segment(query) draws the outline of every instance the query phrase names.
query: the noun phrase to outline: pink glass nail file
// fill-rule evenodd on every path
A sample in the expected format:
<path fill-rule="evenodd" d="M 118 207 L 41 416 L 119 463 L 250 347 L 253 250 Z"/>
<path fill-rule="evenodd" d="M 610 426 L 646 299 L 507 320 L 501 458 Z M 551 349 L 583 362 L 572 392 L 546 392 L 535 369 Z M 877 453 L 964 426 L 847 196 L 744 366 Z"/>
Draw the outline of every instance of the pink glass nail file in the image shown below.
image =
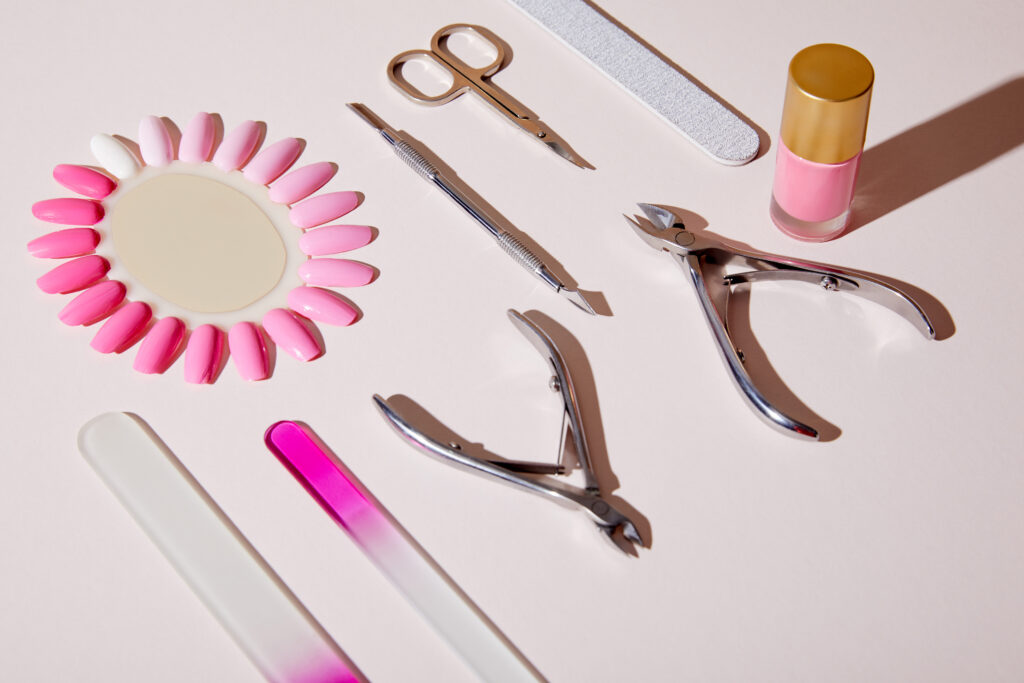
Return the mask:
<path fill-rule="evenodd" d="M 194 591 L 268 680 L 277 683 L 347 683 L 364 679 L 327 634 L 155 434 L 139 419 L 124 413 L 106 413 L 95 418 L 80 429 L 78 445 L 84 457 Z"/>
<path fill-rule="evenodd" d="M 268 447 L 374 563 L 485 681 L 536 681 L 542 678 L 516 649 L 408 535 L 377 503 L 364 494 L 357 481 L 301 426 L 294 422 L 282 421 L 269 428 L 264 439 Z"/>

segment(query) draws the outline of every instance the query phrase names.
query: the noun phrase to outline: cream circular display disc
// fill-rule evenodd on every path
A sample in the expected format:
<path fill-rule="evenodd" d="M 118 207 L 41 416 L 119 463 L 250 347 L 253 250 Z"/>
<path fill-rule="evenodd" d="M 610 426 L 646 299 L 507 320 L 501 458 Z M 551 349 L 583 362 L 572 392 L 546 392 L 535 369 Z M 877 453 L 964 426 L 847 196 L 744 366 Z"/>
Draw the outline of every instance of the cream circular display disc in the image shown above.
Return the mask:
<path fill-rule="evenodd" d="M 163 174 L 128 190 L 110 210 L 109 218 L 114 248 L 120 263 L 152 292 L 188 310 L 205 313 L 218 313 L 238 310 L 260 299 L 276 286 L 284 272 L 287 256 L 280 234 L 266 214 L 243 193 L 211 178 L 185 174 Z"/>

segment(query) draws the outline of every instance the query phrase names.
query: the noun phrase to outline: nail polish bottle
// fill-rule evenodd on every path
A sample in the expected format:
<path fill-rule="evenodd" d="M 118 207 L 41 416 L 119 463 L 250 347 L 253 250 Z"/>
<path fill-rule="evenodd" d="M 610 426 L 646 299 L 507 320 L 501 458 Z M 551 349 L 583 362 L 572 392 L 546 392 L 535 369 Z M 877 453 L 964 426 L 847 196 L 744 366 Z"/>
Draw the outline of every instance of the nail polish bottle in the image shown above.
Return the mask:
<path fill-rule="evenodd" d="M 777 154 L 770 214 L 776 226 L 791 237 L 806 241 L 826 241 L 837 237 L 849 224 L 855 184 L 865 137 L 874 75 L 870 62 L 854 49 L 839 44 L 817 44 L 797 52 L 790 63 Z"/>

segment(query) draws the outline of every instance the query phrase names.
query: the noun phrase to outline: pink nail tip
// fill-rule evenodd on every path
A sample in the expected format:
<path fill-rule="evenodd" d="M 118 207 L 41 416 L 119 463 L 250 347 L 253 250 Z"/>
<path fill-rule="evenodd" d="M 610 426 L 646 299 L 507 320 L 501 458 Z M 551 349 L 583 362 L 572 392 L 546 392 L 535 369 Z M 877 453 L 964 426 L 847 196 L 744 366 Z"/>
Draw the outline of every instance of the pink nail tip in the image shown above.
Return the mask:
<path fill-rule="evenodd" d="M 166 317 L 157 321 L 143 340 L 136 355 L 133 365 L 134 369 L 144 374 L 161 374 L 169 367 L 184 338 L 185 330 L 185 324 L 180 319 L 173 317 Z"/>
<path fill-rule="evenodd" d="M 317 162 L 292 171 L 275 182 L 270 189 L 269 197 L 272 202 L 283 204 L 291 204 L 304 199 L 325 185 L 335 175 L 337 166 L 330 162 Z"/>
<path fill-rule="evenodd" d="M 332 292 L 315 287 L 297 287 L 288 293 L 288 304 L 291 309 L 302 316 L 331 325 L 344 326 L 352 324 L 358 318 L 358 311 L 344 300 Z"/>
<path fill-rule="evenodd" d="M 373 240 L 373 230 L 367 226 L 353 225 L 335 225 L 318 228 L 304 233 L 299 240 L 299 247 L 306 255 L 315 256 L 345 252 L 364 246 Z"/>
<path fill-rule="evenodd" d="M 67 225 L 80 225 L 87 226 L 97 224 L 104 217 L 104 210 L 101 204 L 93 200 L 77 198 L 58 198 L 36 202 L 31 209 L 36 218 L 49 222 Z"/>
<path fill-rule="evenodd" d="M 362 286 L 372 282 L 376 275 L 376 271 L 372 267 L 359 262 L 340 259 L 320 258 L 307 260 L 298 269 L 298 273 L 301 279 L 308 284 L 319 286 L 344 287 L 353 287 Z"/>
<path fill-rule="evenodd" d="M 185 380 L 190 383 L 197 384 L 213 383 L 220 360 L 223 344 L 223 333 L 215 326 L 207 324 L 197 327 L 191 334 L 185 352 Z"/>
<path fill-rule="evenodd" d="M 235 171 L 245 165 L 258 144 L 262 129 L 260 125 L 251 120 L 244 122 L 226 135 L 213 157 L 213 164 L 225 171 Z"/>
<path fill-rule="evenodd" d="M 103 199 L 113 192 L 117 185 L 115 181 L 107 176 L 91 168 L 76 165 L 60 164 L 53 169 L 53 176 L 55 180 L 69 190 L 94 199 Z"/>
<path fill-rule="evenodd" d="M 236 324 L 229 330 L 228 337 L 229 352 L 240 375 L 244 380 L 255 381 L 266 379 L 269 374 L 267 355 L 264 339 L 256 325 L 250 322 L 241 322 Z"/>
<path fill-rule="evenodd" d="M 267 312 L 262 320 L 262 324 L 268 335 L 281 349 L 301 361 L 310 361 L 322 354 L 322 350 L 317 342 L 304 325 L 288 310 L 277 308 Z"/>
<path fill-rule="evenodd" d="M 215 134 L 215 123 L 213 118 L 209 113 L 200 112 L 191 119 L 184 129 L 179 146 L 179 160 L 188 163 L 202 163 L 207 161 L 212 150 Z"/>
<path fill-rule="evenodd" d="M 339 218 L 354 209 L 359 204 L 359 195 L 355 192 L 343 191 L 319 195 L 301 202 L 292 208 L 290 212 L 291 223 L 301 228 L 311 228 Z"/>
<path fill-rule="evenodd" d="M 99 242 L 100 237 L 98 232 L 91 228 L 80 227 L 64 229 L 47 234 L 30 241 L 27 246 L 28 251 L 36 258 L 65 258 L 85 255 L 93 251 Z"/>
<path fill-rule="evenodd" d="M 140 123 L 139 130 L 139 145 L 142 158 L 147 165 L 154 166 L 166 166 L 173 160 L 174 154 L 172 140 L 165 124 L 160 118 L 151 115 L 143 118 Z"/>
<path fill-rule="evenodd" d="M 302 144 L 297 138 L 285 138 L 267 147 L 258 153 L 246 167 L 243 173 L 244 177 L 252 182 L 263 185 L 269 184 L 287 170 L 298 158 L 302 150 Z"/>
<path fill-rule="evenodd" d="M 88 255 L 59 265 L 37 279 L 37 284 L 42 291 L 49 293 L 67 293 L 83 289 L 99 281 L 108 271 L 110 266 L 106 259 L 96 255 Z"/>
<path fill-rule="evenodd" d="M 124 299 L 126 288 L 120 281 L 108 280 L 94 285 L 79 294 L 66 305 L 58 315 L 59 319 L 66 324 L 72 326 L 92 324 L 105 317 Z"/>
<path fill-rule="evenodd" d="M 121 352 L 135 341 L 137 336 L 145 327 L 152 315 L 150 307 L 142 302 L 130 302 L 115 312 L 110 317 L 102 326 L 94 337 L 90 344 L 96 351 L 103 353 Z"/>

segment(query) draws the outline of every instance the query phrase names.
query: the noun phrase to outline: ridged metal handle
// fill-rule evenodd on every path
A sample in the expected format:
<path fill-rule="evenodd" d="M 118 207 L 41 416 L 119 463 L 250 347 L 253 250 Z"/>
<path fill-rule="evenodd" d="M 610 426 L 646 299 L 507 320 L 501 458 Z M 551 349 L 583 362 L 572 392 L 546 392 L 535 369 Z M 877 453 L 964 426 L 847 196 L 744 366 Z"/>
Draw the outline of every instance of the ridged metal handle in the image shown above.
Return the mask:
<path fill-rule="evenodd" d="M 530 251 L 528 247 L 511 234 L 507 232 L 502 232 L 496 238 L 502 249 L 512 258 L 525 268 L 533 272 L 538 272 L 543 266 L 543 262 L 534 254 Z"/>
<path fill-rule="evenodd" d="M 415 171 L 424 178 L 431 180 L 438 175 L 437 169 L 421 154 L 412 146 L 408 143 L 402 140 L 396 140 L 394 146 L 396 154 Z"/>

